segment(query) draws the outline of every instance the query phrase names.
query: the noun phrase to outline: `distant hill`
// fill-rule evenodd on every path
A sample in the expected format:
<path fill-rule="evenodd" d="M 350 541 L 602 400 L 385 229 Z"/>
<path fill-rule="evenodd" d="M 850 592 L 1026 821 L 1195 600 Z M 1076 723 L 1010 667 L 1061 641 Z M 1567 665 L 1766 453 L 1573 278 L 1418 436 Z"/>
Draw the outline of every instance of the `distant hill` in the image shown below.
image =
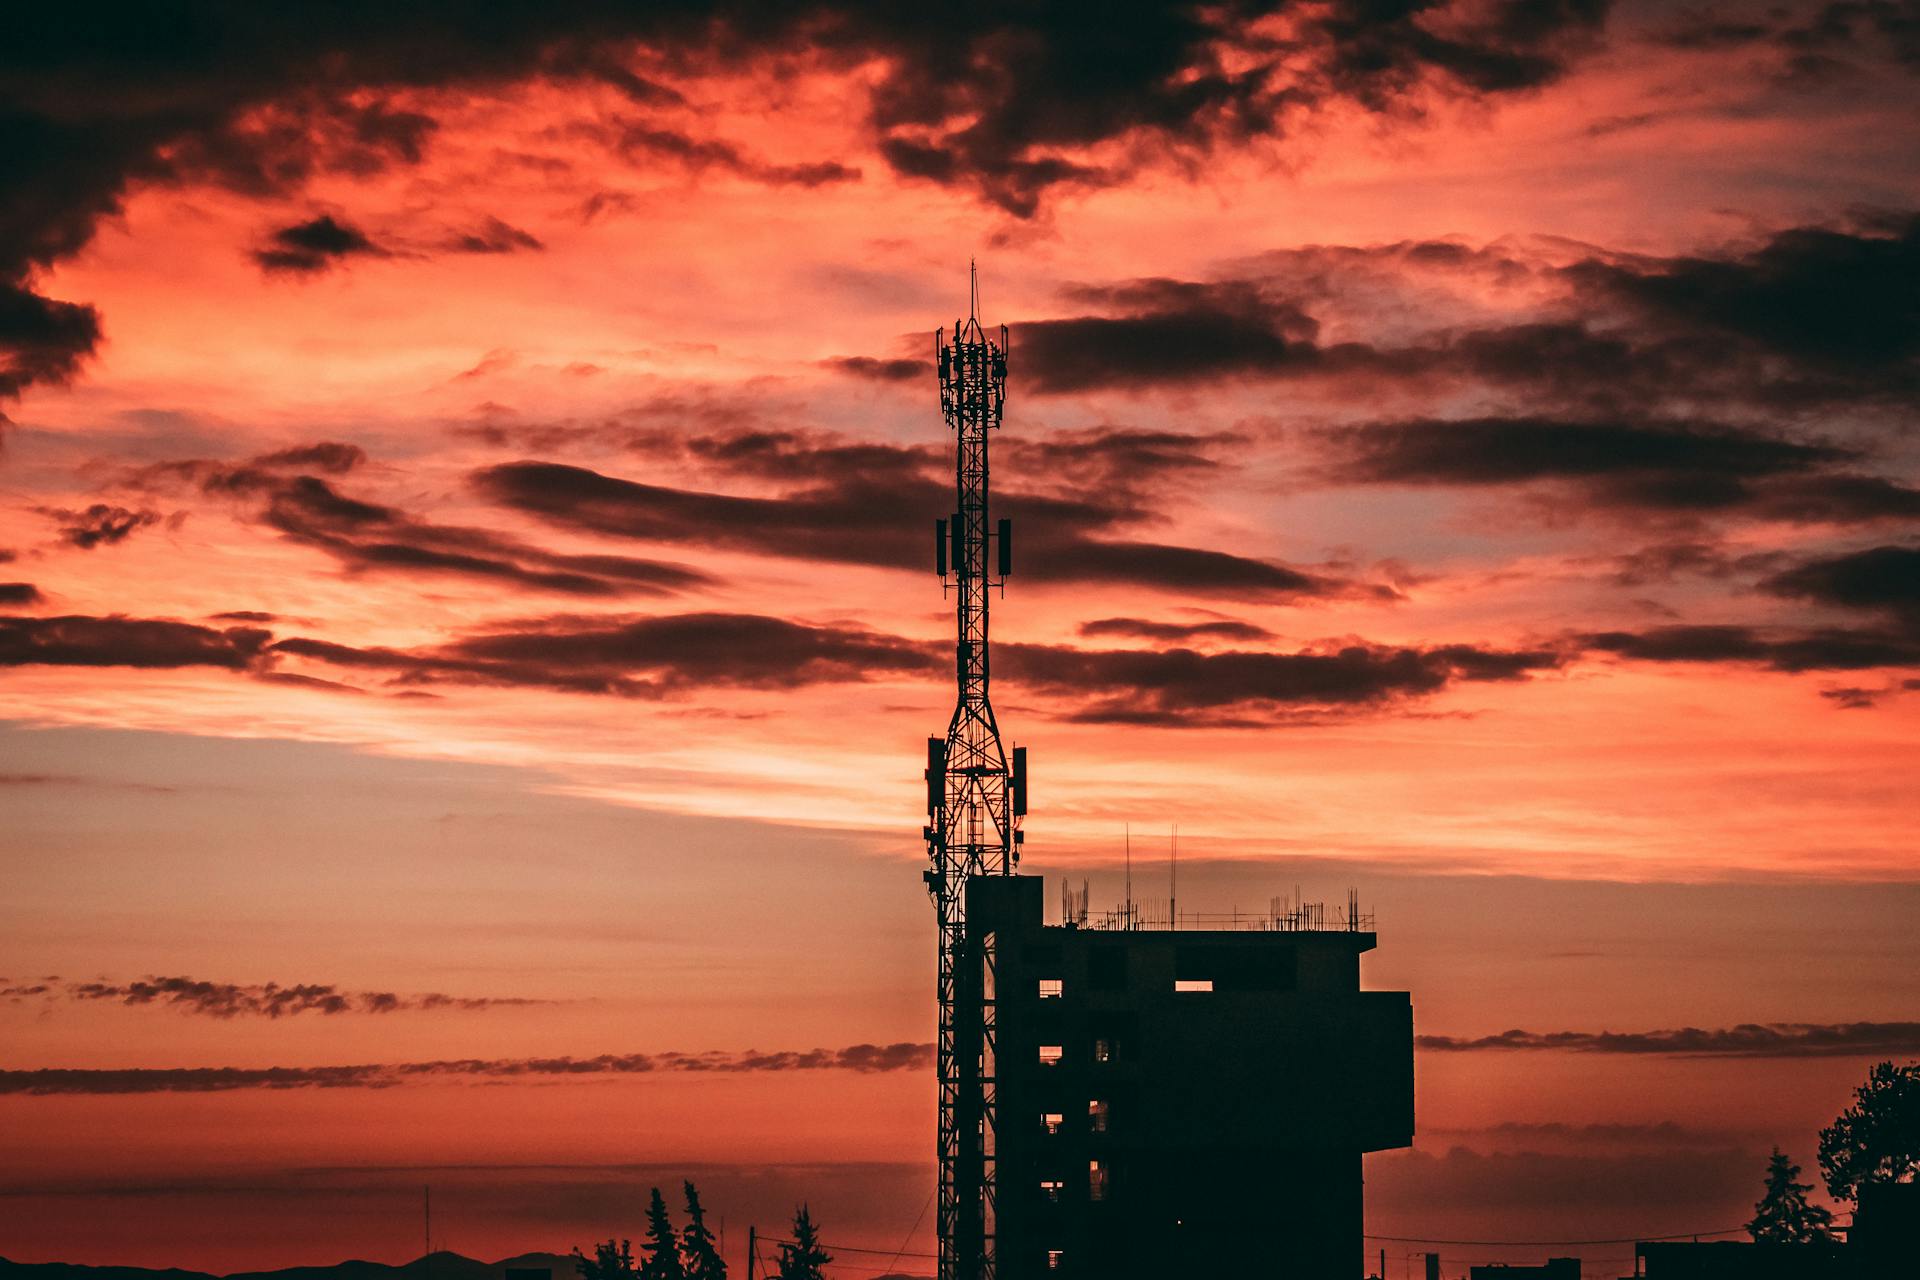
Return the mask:
<path fill-rule="evenodd" d="M 489 1263 L 444 1250 L 397 1266 L 361 1260 L 348 1260 L 329 1266 L 304 1266 L 277 1270 L 233 1273 L 224 1280 L 505 1280 L 508 1268 L 549 1268 L 554 1280 L 571 1280 L 576 1274 L 572 1257 L 543 1253 L 524 1254 Z M 186 1270 L 48 1263 L 23 1263 L 0 1258 L 0 1280 L 223 1280 L 209 1273 Z"/>

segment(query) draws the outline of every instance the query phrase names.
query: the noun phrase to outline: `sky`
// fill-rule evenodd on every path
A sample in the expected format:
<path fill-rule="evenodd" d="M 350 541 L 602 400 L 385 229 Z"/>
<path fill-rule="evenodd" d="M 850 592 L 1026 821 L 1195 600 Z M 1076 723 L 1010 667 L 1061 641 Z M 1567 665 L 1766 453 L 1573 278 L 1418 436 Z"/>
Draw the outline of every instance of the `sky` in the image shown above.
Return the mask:
<path fill-rule="evenodd" d="M 232 1269 L 418 1254 L 421 1187 L 434 1187 L 435 1244 L 490 1258 L 637 1232 L 645 1187 L 697 1177 L 740 1260 L 745 1232 L 812 1202 L 852 1276 L 928 1269 L 934 925 L 920 878 L 923 741 L 951 711 L 951 606 L 933 573 L 933 521 L 952 508 L 951 438 L 939 417 L 932 334 L 963 316 L 977 259 L 983 321 L 1010 326 L 1008 414 L 993 443 L 995 511 L 1014 520 L 1014 576 L 993 605 L 997 713 L 1033 763 L 1024 870 L 1117 902 L 1130 831 L 1139 893 L 1156 896 L 1177 825 L 1181 903 L 1207 911 L 1358 893 L 1379 921 L 1365 983 L 1414 995 L 1418 1139 L 1367 1159 L 1368 1231 L 1398 1276 L 1419 1241 L 1605 1241 L 1739 1227 L 1776 1143 L 1815 1175 L 1815 1138 L 1874 1060 L 1920 1055 L 1920 867 L 1913 844 L 1920 745 L 1920 146 L 1920 15 L 1910 0 L 1693 5 L 1581 0 L 977 6 L 542 3 L 279 8 L 184 1 L 12 14 L 0 74 L 0 1257 Z M 1629 1271 L 1631 1244 L 1447 1247 L 1448 1266 L 1568 1252 Z"/>

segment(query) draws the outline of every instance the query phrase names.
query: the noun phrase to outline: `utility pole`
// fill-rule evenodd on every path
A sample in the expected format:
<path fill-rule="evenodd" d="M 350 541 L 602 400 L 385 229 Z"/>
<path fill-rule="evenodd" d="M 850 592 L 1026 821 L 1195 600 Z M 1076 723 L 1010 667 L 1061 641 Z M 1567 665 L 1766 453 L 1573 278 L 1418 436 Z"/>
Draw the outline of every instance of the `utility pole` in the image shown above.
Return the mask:
<path fill-rule="evenodd" d="M 757 1253 L 756 1228 L 750 1224 L 748 1240 L 748 1254 L 746 1276 L 748 1280 L 755 1280 L 755 1268 Z"/>
<path fill-rule="evenodd" d="M 938 1280 L 995 1280 L 996 1126 L 993 1007 L 981 986 L 994 961 L 992 954 L 974 954 L 966 928 L 966 884 L 973 875 L 1010 875 L 1019 857 L 1019 820 L 1026 810 L 1026 750 L 1004 750 L 989 698 L 989 589 L 1003 587 L 1011 569 L 1011 521 L 989 522 L 989 432 L 1001 426 L 1005 395 L 1007 332 L 1002 326 L 996 342 L 979 322 L 977 270 L 971 270 L 969 319 L 935 335 L 943 417 L 956 438 L 955 510 L 949 520 L 936 520 L 935 569 L 956 595 L 956 705 L 945 738 L 929 738 L 926 775 L 929 822 L 923 831 L 931 863 L 924 874 L 937 914 Z"/>

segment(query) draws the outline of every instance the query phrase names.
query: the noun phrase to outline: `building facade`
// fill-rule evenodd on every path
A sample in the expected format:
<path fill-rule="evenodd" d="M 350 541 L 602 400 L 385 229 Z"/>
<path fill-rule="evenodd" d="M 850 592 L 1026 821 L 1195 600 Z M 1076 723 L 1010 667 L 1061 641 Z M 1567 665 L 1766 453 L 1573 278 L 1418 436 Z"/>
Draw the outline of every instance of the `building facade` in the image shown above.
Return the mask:
<path fill-rule="evenodd" d="M 963 1049 L 977 1060 L 998 1121 L 974 1148 L 994 1197 L 988 1228 L 1000 1277 L 1266 1276 L 1350 1277 L 1362 1270 L 1362 1153 L 1409 1145 L 1413 1135 L 1412 1018 L 1409 994 L 1360 990 L 1360 956 L 1375 946 L 1375 934 L 1351 929 L 1115 930 L 1043 923 L 1042 880 L 1029 876 L 984 876 L 968 881 L 969 963 L 960 998 L 979 1005 L 980 1038 Z"/>

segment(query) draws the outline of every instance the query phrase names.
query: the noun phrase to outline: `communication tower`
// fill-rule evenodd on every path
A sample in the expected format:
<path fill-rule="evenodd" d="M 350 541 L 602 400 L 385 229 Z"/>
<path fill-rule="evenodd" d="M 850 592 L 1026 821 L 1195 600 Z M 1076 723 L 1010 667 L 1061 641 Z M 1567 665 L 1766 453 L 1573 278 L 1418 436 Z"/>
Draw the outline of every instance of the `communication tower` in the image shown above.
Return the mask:
<path fill-rule="evenodd" d="M 1012 875 L 1020 854 L 1020 820 L 1026 811 L 1026 749 L 1004 749 L 989 697 L 989 591 L 1003 588 L 1011 569 L 1011 521 L 989 522 L 989 433 L 1001 426 L 1005 395 L 1007 331 L 1002 325 L 996 340 L 979 322 L 976 270 L 970 273 L 970 317 L 935 335 L 943 416 L 956 438 L 956 500 L 952 516 L 936 521 L 935 569 L 956 597 L 956 705 L 945 737 L 929 737 L 926 776 L 929 822 L 924 831 L 931 863 L 924 875 L 936 908 L 938 927 L 938 1280 L 994 1280 L 996 1273 L 996 1137 L 993 942 L 968 939 L 966 897 L 970 877 Z"/>

